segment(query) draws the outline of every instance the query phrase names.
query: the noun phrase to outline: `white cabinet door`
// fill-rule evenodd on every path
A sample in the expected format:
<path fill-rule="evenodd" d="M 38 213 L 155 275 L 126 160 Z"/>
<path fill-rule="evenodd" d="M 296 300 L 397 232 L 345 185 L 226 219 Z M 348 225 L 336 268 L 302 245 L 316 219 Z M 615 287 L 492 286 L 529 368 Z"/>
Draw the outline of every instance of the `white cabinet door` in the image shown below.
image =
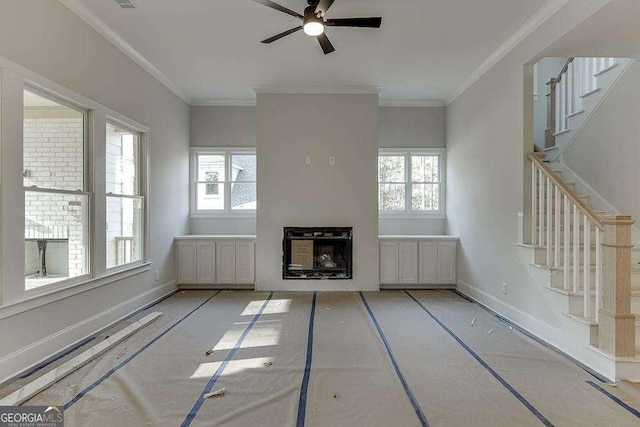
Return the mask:
<path fill-rule="evenodd" d="M 236 242 L 235 255 L 235 283 L 240 284 L 255 284 L 255 242 Z"/>
<path fill-rule="evenodd" d="M 380 284 L 398 284 L 398 242 L 383 241 L 385 242 L 380 242 Z"/>
<path fill-rule="evenodd" d="M 216 243 L 216 284 L 235 284 L 235 275 L 236 271 L 235 264 L 235 256 L 236 242 L 230 241 L 220 241 Z"/>
<path fill-rule="evenodd" d="M 400 242 L 398 245 L 399 264 L 398 275 L 398 283 L 403 284 L 418 284 L 418 242 Z"/>
<path fill-rule="evenodd" d="M 211 241 L 197 241 L 196 244 L 197 260 L 196 264 L 197 278 L 197 283 L 202 284 L 211 284 L 215 283 L 215 242 Z"/>
<path fill-rule="evenodd" d="M 442 284 L 456 284 L 456 256 L 457 242 L 453 241 L 454 242 L 438 242 L 438 282 Z"/>
<path fill-rule="evenodd" d="M 419 284 L 433 284 L 438 283 L 438 242 L 434 241 L 427 241 L 419 243 Z"/>
<path fill-rule="evenodd" d="M 196 245 L 194 241 L 177 241 L 177 270 L 178 284 L 193 284 L 197 282 L 196 271 Z"/>

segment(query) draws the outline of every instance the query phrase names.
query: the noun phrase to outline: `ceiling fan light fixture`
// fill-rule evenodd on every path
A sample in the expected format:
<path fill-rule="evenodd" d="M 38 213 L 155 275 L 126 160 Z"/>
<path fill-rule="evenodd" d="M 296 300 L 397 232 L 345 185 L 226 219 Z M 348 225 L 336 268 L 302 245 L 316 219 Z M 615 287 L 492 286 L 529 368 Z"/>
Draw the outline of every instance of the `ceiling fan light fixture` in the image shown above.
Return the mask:
<path fill-rule="evenodd" d="M 324 33 L 324 26 L 322 23 L 315 21 L 307 21 L 304 25 L 303 29 L 304 29 L 305 34 L 309 35 L 310 36 L 318 36 Z"/>

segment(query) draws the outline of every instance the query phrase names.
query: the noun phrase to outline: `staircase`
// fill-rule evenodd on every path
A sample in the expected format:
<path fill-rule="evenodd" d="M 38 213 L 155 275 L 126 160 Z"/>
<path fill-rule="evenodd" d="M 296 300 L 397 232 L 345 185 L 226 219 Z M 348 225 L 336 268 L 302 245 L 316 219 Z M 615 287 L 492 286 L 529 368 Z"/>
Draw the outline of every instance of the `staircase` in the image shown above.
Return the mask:
<path fill-rule="evenodd" d="M 547 128 L 545 132 L 545 147 L 541 147 L 547 155 L 547 161 L 553 161 L 561 154 L 573 140 L 588 119 L 631 63 L 631 59 L 617 58 L 572 58 L 568 59 L 558 76 L 550 80 L 547 84 L 548 89 L 547 98 Z"/>
<path fill-rule="evenodd" d="M 563 181 L 561 170 L 555 170 L 542 160 L 546 153 L 533 153 L 528 156 L 531 163 L 531 214 L 525 235 L 525 243 L 520 245 L 521 257 L 550 308 L 555 312 L 560 324 L 559 348 L 610 379 L 640 380 L 640 358 L 636 347 L 640 347 L 640 326 L 636 321 L 636 314 L 640 312 L 640 252 L 632 246 L 631 227 L 634 222 L 629 216 L 610 214 L 592 207 L 589 195 L 578 194 L 573 183 Z"/>

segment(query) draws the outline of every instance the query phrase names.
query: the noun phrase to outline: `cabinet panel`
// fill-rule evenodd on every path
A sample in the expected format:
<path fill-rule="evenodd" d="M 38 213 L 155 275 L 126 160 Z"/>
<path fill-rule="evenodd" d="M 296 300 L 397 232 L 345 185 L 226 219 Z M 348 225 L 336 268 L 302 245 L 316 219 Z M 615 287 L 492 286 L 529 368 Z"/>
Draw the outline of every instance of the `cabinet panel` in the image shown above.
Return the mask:
<path fill-rule="evenodd" d="M 398 278 L 398 283 L 405 284 L 418 284 L 418 242 L 400 242 L 398 245 L 398 257 L 399 261 Z"/>
<path fill-rule="evenodd" d="M 196 246 L 195 242 L 189 241 L 177 241 L 177 267 L 178 273 L 177 275 L 179 284 L 191 284 L 196 283 L 197 279 L 196 274 Z"/>
<path fill-rule="evenodd" d="M 380 284 L 398 284 L 398 242 L 380 242 Z"/>
<path fill-rule="evenodd" d="M 255 284 L 255 242 L 236 242 L 235 257 L 235 283 L 240 284 Z"/>
<path fill-rule="evenodd" d="M 197 260 L 196 264 L 197 276 L 197 282 L 200 284 L 211 284 L 215 283 L 215 242 L 211 241 L 197 241 L 196 244 Z"/>
<path fill-rule="evenodd" d="M 457 242 L 438 242 L 438 282 L 444 284 L 456 284 L 456 256 Z"/>
<path fill-rule="evenodd" d="M 419 284 L 434 284 L 438 282 L 438 242 L 434 241 L 429 241 L 427 242 L 420 242 L 419 247 Z"/>
<path fill-rule="evenodd" d="M 235 256 L 236 242 L 230 241 L 220 241 L 216 243 L 216 283 L 221 284 L 235 284 L 235 275 L 236 271 L 235 264 Z"/>

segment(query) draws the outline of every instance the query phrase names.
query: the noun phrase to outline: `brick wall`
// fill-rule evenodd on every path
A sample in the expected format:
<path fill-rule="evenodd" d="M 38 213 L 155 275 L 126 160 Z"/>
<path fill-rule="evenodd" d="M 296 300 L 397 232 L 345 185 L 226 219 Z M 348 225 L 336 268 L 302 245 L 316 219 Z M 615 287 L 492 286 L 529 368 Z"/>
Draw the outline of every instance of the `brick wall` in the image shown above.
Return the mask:
<path fill-rule="evenodd" d="M 42 188 L 73 190 L 83 190 L 83 148 L 84 135 L 82 114 L 67 110 L 63 111 L 49 110 L 25 110 L 24 121 L 24 186 L 36 185 Z M 86 241 L 84 237 L 87 201 L 81 196 L 27 192 L 25 203 L 25 234 L 26 238 L 49 237 L 57 237 L 68 238 L 68 243 L 49 243 L 47 250 L 47 269 L 50 274 L 77 276 L 85 272 L 85 254 L 89 252 L 84 247 Z M 27 240 L 25 247 L 25 274 L 35 273 L 38 269 L 38 255 L 36 242 Z"/>

